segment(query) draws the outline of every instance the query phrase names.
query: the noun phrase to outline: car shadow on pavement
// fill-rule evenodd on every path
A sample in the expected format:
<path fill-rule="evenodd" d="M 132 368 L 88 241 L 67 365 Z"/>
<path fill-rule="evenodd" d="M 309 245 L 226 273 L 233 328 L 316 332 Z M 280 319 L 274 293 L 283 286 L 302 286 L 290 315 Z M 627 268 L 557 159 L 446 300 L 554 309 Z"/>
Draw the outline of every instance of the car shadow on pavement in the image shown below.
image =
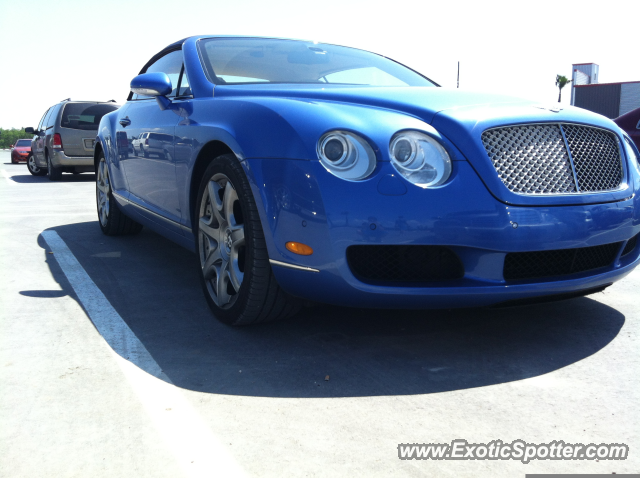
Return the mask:
<path fill-rule="evenodd" d="M 54 184 L 60 182 L 68 182 L 72 183 L 81 182 L 95 182 L 95 173 L 66 174 L 63 174 L 61 180 L 54 182 L 50 181 L 46 175 L 42 176 L 35 176 L 28 173 L 23 175 L 14 175 L 10 176 L 10 179 L 18 183 L 50 183 Z"/>
<path fill-rule="evenodd" d="M 280 322 L 240 328 L 226 326 L 216 321 L 209 311 L 199 284 L 195 255 L 147 229 L 137 236 L 109 237 L 102 235 L 97 222 L 85 222 L 53 228 L 65 242 L 88 274 L 175 385 L 187 389 L 206 393 L 274 397 L 346 397 L 435 393 L 491 385 L 530 378 L 566 367 L 597 353 L 614 339 L 624 324 L 625 317 L 615 309 L 588 298 L 507 309 L 468 309 L 431 311 L 375 310 L 322 306 L 305 309 L 295 318 Z M 38 240 L 53 276 L 68 295 L 77 298 L 41 235 Z"/>

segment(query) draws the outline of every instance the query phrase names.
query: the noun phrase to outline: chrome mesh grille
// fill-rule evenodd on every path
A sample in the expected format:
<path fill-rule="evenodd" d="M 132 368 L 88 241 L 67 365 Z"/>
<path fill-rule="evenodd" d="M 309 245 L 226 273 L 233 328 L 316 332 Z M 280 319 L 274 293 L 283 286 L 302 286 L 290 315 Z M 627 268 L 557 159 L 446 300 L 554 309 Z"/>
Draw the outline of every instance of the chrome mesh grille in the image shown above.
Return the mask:
<path fill-rule="evenodd" d="M 494 129 L 485 131 L 482 136 L 483 143 L 501 179 L 511 191 L 522 194 L 535 194 L 564 193 L 577 192 L 569 158 L 559 125 L 529 125 Z"/>
<path fill-rule="evenodd" d="M 510 191 L 521 195 L 583 193 L 614 190 L 620 186 L 623 178 L 621 160 L 616 136 L 612 133 L 596 128 L 578 125 L 562 124 L 536 124 L 489 129 L 482 134 L 482 140 L 486 150 L 500 178 Z"/>
<path fill-rule="evenodd" d="M 623 178 L 618 143 L 615 134 L 600 129 L 574 125 L 565 124 L 561 126 L 565 133 L 574 164 L 580 192 L 592 192 L 612 190 L 618 188 Z"/>

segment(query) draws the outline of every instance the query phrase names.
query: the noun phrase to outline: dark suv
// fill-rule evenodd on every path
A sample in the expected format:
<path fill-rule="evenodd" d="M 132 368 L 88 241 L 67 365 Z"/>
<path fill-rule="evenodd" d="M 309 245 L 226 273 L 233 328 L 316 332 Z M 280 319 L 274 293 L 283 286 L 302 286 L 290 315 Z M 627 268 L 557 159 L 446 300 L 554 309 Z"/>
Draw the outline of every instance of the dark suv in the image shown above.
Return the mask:
<path fill-rule="evenodd" d="M 112 102 L 81 102 L 65 100 L 47 109 L 37 128 L 25 128 L 25 132 L 34 134 L 31 146 L 33 160 L 28 162 L 29 171 L 34 175 L 41 175 L 48 174 L 49 179 L 53 181 L 60 180 L 63 172 L 77 173 L 94 171 L 94 160 L 93 156 L 96 134 L 101 119 L 105 114 L 115 110 L 120 107 Z"/>

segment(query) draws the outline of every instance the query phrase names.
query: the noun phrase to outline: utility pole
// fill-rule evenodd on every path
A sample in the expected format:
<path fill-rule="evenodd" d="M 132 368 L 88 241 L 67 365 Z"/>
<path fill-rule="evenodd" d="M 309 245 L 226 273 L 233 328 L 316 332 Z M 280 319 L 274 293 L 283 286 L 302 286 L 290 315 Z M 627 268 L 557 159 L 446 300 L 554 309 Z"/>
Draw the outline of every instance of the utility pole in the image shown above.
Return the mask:
<path fill-rule="evenodd" d="M 457 88 L 459 88 L 459 84 L 460 70 L 460 63 L 458 60 L 458 66 L 457 83 Z"/>

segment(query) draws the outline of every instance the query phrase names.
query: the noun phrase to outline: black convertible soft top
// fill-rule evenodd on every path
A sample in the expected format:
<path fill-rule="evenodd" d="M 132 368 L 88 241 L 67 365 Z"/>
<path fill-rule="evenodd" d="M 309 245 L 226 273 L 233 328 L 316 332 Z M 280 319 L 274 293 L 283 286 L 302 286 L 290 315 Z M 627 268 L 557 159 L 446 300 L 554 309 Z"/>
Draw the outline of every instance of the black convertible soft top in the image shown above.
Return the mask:
<path fill-rule="evenodd" d="M 156 61 L 164 55 L 173 51 L 181 50 L 183 42 L 189 37 L 187 37 L 173 43 L 169 45 L 159 52 L 154 55 L 143 67 L 138 74 L 146 73 L 147 68 Z M 133 93 L 130 91 L 126 100 L 129 101 L 132 99 Z"/>
<path fill-rule="evenodd" d="M 177 50 L 181 50 L 183 42 L 189 37 L 187 37 L 173 43 L 169 45 L 162 50 L 156 54 L 144 65 L 139 74 L 142 74 L 146 72 L 147 68 L 157 60 L 166 54 Z"/>

